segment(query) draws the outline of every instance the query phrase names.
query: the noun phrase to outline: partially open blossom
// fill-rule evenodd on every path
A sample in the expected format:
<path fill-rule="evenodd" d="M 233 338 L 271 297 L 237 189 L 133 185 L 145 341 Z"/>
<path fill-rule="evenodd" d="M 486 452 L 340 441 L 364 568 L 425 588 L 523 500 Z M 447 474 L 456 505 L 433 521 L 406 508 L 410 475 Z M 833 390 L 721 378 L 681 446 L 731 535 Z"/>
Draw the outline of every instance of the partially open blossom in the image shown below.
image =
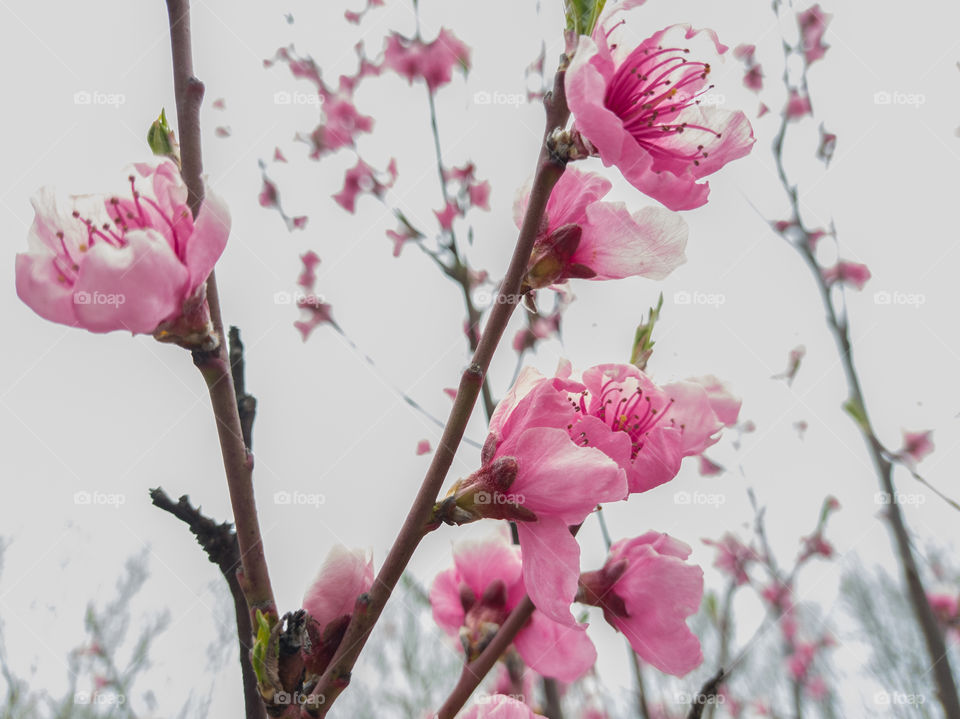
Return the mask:
<path fill-rule="evenodd" d="M 825 282 L 829 286 L 838 283 L 849 286 L 857 290 L 862 290 L 871 277 L 871 273 L 866 265 L 858 263 L 841 260 L 831 267 L 822 269 L 821 273 Z"/>
<path fill-rule="evenodd" d="M 610 182 L 594 174 L 568 168 L 557 183 L 549 197 L 528 267 L 525 287 L 535 289 L 564 282 L 571 278 L 602 280 L 619 279 L 634 275 L 662 280 L 687 259 L 684 253 L 688 232 L 686 223 L 679 215 L 657 207 L 646 207 L 631 213 L 623 202 L 602 202 L 612 186 Z M 529 190 L 518 196 L 514 209 L 515 223 L 520 227 L 529 199 Z"/>
<path fill-rule="evenodd" d="M 454 567 L 438 574 L 431 588 L 430 597 L 435 620 L 449 635 L 458 637 L 470 661 L 479 655 L 526 593 L 522 575 L 521 548 L 511 544 L 506 534 L 495 534 L 482 539 L 461 541 L 454 545 Z M 576 680 L 592 667 L 596 658 L 596 650 L 586 634 L 585 626 L 557 624 L 536 610 L 530 620 L 517 634 L 514 640 L 514 647 L 528 666 L 540 674 L 569 682 Z"/>
<path fill-rule="evenodd" d="M 787 368 L 781 373 L 772 376 L 773 379 L 785 379 L 788 385 L 791 385 L 797 373 L 806 354 L 806 349 L 804 345 L 799 345 L 790 350 L 788 357 L 788 361 Z"/>
<path fill-rule="evenodd" d="M 685 563 L 691 552 L 690 547 L 666 534 L 649 532 L 637 538 L 619 541 L 613 545 L 602 569 L 584 573 L 579 582 L 578 601 L 603 608 L 605 619 L 625 635 L 635 652 L 648 663 L 669 674 L 683 676 L 700 664 L 703 658 L 699 641 L 686 624 L 687 618 L 698 611 L 703 593 L 703 573 L 700 567 Z"/>
<path fill-rule="evenodd" d="M 307 624 L 311 647 L 307 658 L 307 669 L 317 674 L 321 674 L 338 646 L 353 613 L 358 598 L 372 587 L 374 576 L 372 557 L 366 551 L 347 548 L 341 545 L 335 545 L 328 554 L 316 578 L 305 594 L 302 606 L 311 619 Z"/>
<path fill-rule="evenodd" d="M 368 164 L 359 158 L 357 164 L 346 171 L 344 179 L 344 186 L 341 191 L 333 196 L 334 200 L 350 213 L 355 213 L 356 199 L 358 195 L 366 193 L 382 198 L 386 191 L 393 186 L 397 177 L 396 161 L 391 159 L 387 169 L 387 178 L 378 177 L 378 173 Z"/>
<path fill-rule="evenodd" d="M 607 166 L 616 165 L 631 184 L 673 210 L 693 209 L 706 203 L 710 186 L 697 182 L 750 151 L 755 139 L 745 114 L 699 104 L 698 98 L 709 90 L 710 57 L 718 57 L 727 50 L 711 30 L 694 30 L 688 25 L 674 25 L 656 33 L 635 47 L 622 23 L 598 23 L 592 37 L 582 35 L 566 75 L 566 96 L 579 134 Z M 696 52 L 690 52 L 690 40 L 698 44 Z"/>
<path fill-rule="evenodd" d="M 802 94 L 796 90 L 791 90 L 789 94 L 785 112 L 788 119 L 795 120 L 812 113 L 812 109 L 809 96 Z"/>
<path fill-rule="evenodd" d="M 717 553 L 713 566 L 728 576 L 739 586 L 748 583 L 750 579 L 748 572 L 749 567 L 761 558 L 754 549 L 744 544 L 734 535 L 726 532 L 719 541 L 704 539 L 703 543 L 716 549 Z"/>
<path fill-rule="evenodd" d="M 19 297 L 44 319 L 97 332 L 121 330 L 145 334 L 155 333 L 159 340 L 202 342 L 210 333 L 203 285 L 224 248 L 230 228 L 230 215 L 225 205 L 210 189 L 195 221 L 187 204 L 187 190 L 173 161 L 165 160 L 135 164 L 127 198 L 113 195 L 74 197 L 71 209 L 66 209 L 49 188 L 41 189 L 32 199 L 36 217 L 28 235 L 28 251 L 16 256 L 16 289 Z"/>
<path fill-rule="evenodd" d="M 353 147 L 360 133 L 371 133 L 373 126 L 373 119 L 369 116 L 360 114 L 350 99 L 332 95 L 323 105 L 323 121 L 312 131 L 307 139 L 312 148 L 309 156 L 313 159 L 318 159 L 343 147 Z"/>
<path fill-rule="evenodd" d="M 912 432 L 904 430 L 903 435 L 904 441 L 903 446 L 898 453 L 898 456 L 904 459 L 911 464 L 917 464 L 934 451 L 935 447 L 932 438 L 933 431 L 924 431 Z"/>
<path fill-rule="evenodd" d="M 442 210 L 435 210 L 434 212 L 440 226 L 443 230 L 451 231 L 454 220 L 462 214 L 459 206 L 456 200 L 448 200 Z"/>
<path fill-rule="evenodd" d="M 927 599 L 934 614 L 938 621 L 945 626 L 950 627 L 960 632 L 960 602 L 957 595 L 944 593 L 928 593 Z"/>
<path fill-rule="evenodd" d="M 805 11 L 798 13 L 797 17 L 800 28 L 802 44 L 802 48 L 807 64 L 823 58 L 829 47 L 823 43 L 822 38 L 833 15 L 824 13 L 818 2 Z"/>
<path fill-rule="evenodd" d="M 425 81 L 429 89 L 433 91 L 451 81 L 454 67 L 460 67 L 466 71 L 470 66 L 470 52 L 468 47 L 449 30 L 441 28 L 437 38 L 427 44 L 418 38 L 408 39 L 397 34 L 393 34 L 387 38 L 384 50 L 384 65 L 404 77 L 411 83 L 416 79 L 421 78 Z"/>
<path fill-rule="evenodd" d="M 460 719 L 539 719 L 537 715 L 527 705 L 508 696 L 500 694 L 487 696 L 482 703 L 476 703 L 464 714 L 460 715 Z"/>

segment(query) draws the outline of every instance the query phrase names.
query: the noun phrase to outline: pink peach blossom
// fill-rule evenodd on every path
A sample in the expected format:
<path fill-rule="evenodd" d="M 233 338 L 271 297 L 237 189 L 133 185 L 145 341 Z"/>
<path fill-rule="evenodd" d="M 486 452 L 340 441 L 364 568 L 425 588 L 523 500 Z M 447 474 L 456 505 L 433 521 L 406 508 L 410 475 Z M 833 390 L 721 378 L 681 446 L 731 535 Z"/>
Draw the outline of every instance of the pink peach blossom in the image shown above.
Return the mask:
<path fill-rule="evenodd" d="M 434 211 L 441 228 L 444 230 L 451 231 L 454 220 L 462 214 L 459 206 L 455 200 L 448 200 L 443 209 L 438 211 Z"/>
<path fill-rule="evenodd" d="M 381 198 L 396 181 L 397 173 L 395 160 L 391 159 L 387 169 L 388 179 L 380 179 L 376 171 L 362 159 L 358 159 L 357 164 L 346 171 L 344 179 L 344 186 L 341 191 L 333 196 L 334 200 L 350 213 L 355 213 L 357 195 L 366 193 Z"/>
<path fill-rule="evenodd" d="M 130 199 L 111 196 L 74 197 L 72 210 L 65 209 L 49 188 L 42 189 L 31 199 L 36 215 L 28 236 L 28 251 L 16 256 L 16 287 L 18 296 L 40 316 L 52 321 L 97 332 L 121 330 L 145 334 L 157 332 L 197 306 L 205 307 L 203 285 L 225 246 L 230 227 L 230 215 L 224 203 L 210 189 L 195 221 L 187 204 L 187 190 L 175 164 L 169 160 L 136 163 L 129 178 L 131 193 Z"/>
<path fill-rule="evenodd" d="M 616 165 L 631 184 L 673 210 L 693 209 L 707 203 L 709 184 L 697 182 L 750 151 L 755 138 L 745 114 L 700 105 L 697 99 L 711 88 L 706 81 L 712 67 L 699 58 L 722 55 L 727 49 L 711 30 L 694 30 L 688 25 L 671 25 L 634 47 L 621 21 L 608 28 L 599 22 L 592 36 L 581 36 L 566 76 L 566 94 L 578 133 L 607 166 Z M 691 54 L 686 46 L 691 39 L 704 47 Z"/>
<path fill-rule="evenodd" d="M 825 283 L 829 286 L 838 283 L 848 286 L 859 291 L 862 290 L 871 277 L 871 273 L 866 265 L 858 263 L 840 260 L 832 267 L 822 269 L 821 273 Z"/>
<path fill-rule="evenodd" d="M 933 431 L 922 431 L 914 432 L 903 430 L 903 437 L 904 439 L 903 446 L 897 454 L 909 463 L 914 464 L 918 463 L 934 451 L 935 446 L 932 440 Z"/>
<path fill-rule="evenodd" d="M 320 258 L 314 251 L 309 251 L 300 256 L 303 267 L 300 275 L 297 280 L 297 284 L 305 289 L 312 289 L 316 281 L 316 268 L 321 262 Z"/>
<path fill-rule="evenodd" d="M 725 533 L 719 541 L 703 539 L 703 543 L 716 549 L 717 553 L 713 566 L 734 580 L 738 586 L 746 584 L 750 581 L 748 569 L 754 562 L 759 561 L 760 557 L 754 549 L 742 543 L 739 538 L 730 533 Z"/>
<path fill-rule="evenodd" d="M 342 617 L 352 615 L 358 597 L 367 592 L 372 587 L 374 575 L 373 561 L 368 551 L 356 549 L 349 549 L 341 545 L 335 545 L 329 552 L 314 581 L 305 593 L 302 606 L 319 625 L 323 627 Z"/>
<path fill-rule="evenodd" d="M 723 425 L 714 412 L 706 389 L 694 382 L 679 383 L 670 388 L 678 397 L 674 399 L 633 365 L 600 365 L 584 372 L 582 383 L 571 379 L 569 364 L 563 364 L 555 378 L 545 378 L 527 367 L 494 412 L 482 454 L 482 468 L 456 484 L 445 502 L 451 503 L 465 516 L 454 523 L 485 517 L 516 520 L 523 553 L 524 578 L 529 595 L 538 608 L 555 621 L 570 624 L 569 604 L 576 592 L 580 548 L 568 528 L 582 522 L 597 504 L 625 499 L 628 493 L 646 491 L 675 477 L 683 456 L 700 452 Z"/>
<path fill-rule="evenodd" d="M 429 43 L 424 43 L 419 37 L 411 40 L 394 33 L 387 38 L 384 50 L 384 65 L 407 79 L 410 83 L 419 78 L 424 80 L 431 92 L 451 81 L 453 68 L 458 66 L 467 71 L 470 66 L 470 49 L 449 30 L 441 28 L 437 38 Z"/>
<path fill-rule="evenodd" d="M 432 449 L 430 442 L 425 439 L 419 441 L 417 445 L 416 453 L 419 457 L 419 455 L 423 455 L 429 453 Z"/>
<path fill-rule="evenodd" d="M 512 545 L 504 532 L 477 540 L 460 541 L 454 545 L 454 567 L 439 573 L 432 586 L 430 596 L 435 621 L 451 636 L 458 636 L 470 660 L 481 651 L 510 613 L 525 595 L 520 547 Z M 537 610 L 515 637 L 514 646 L 526 664 L 540 674 L 569 682 L 578 679 L 592 667 L 596 658 L 596 650 L 586 635 L 585 626 L 557 624 Z"/>
<path fill-rule="evenodd" d="M 699 665 L 703 657 L 698 639 L 689 629 L 685 620 L 699 609 L 703 594 L 703 572 L 699 567 L 685 563 L 691 552 L 689 546 L 665 534 L 649 532 L 639 537 L 614 543 L 602 570 L 581 574 L 578 600 L 603 608 L 606 620 L 624 634 L 637 654 L 648 663 L 669 674 L 683 676 Z"/>
<path fill-rule="evenodd" d="M 796 120 L 812 113 L 812 109 L 809 97 L 795 90 L 791 90 L 788 99 L 785 111 L 787 118 L 791 120 Z"/>
<path fill-rule="evenodd" d="M 797 17 L 802 37 L 802 48 L 807 64 L 823 58 L 829 46 L 823 44 L 822 39 L 828 25 L 833 16 L 823 11 L 818 2 L 805 11 L 798 13 Z"/>
<path fill-rule="evenodd" d="M 642 276 L 662 280 L 686 260 L 684 252 L 687 240 L 687 225 L 679 215 L 656 207 L 646 207 L 631 214 L 624 203 L 600 201 L 612 187 L 610 182 L 594 174 L 567 168 L 551 193 L 528 267 L 526 286 L 534 289 L 561 283 L 572 277 L 599 280 L 620 279 L 630 276 Z M 514 221 L 520 227 L 529 199 L 529 189 L 518 196 L 514 206 Z"/>

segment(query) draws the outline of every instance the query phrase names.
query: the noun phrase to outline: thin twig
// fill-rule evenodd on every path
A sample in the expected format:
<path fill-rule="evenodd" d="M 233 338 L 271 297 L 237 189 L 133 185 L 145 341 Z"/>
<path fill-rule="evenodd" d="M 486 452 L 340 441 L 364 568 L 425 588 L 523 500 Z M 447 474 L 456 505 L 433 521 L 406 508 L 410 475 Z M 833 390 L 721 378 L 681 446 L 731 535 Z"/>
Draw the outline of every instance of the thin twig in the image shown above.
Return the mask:
<path fill-rule="evenodd" d="M 211 562 L 217 565 L 226 581 L 232 597 L 238 631 L 239 655 L 243 687 L 246 719 L 266 719 L 266 711 L 257 686 L 257 681 L 250 662 L 250 656 L 252 628 L 246 602 L 236 574 L 240 564 L 239 549 L 232 524 L 224 522 L 219 524 L 202 514 L 199 507 L 195 508 L 190 504 L 188 496 L 183 494 L 175 504 L 161 487 L 149 491 L 154 505 L 186 523 Z"/>

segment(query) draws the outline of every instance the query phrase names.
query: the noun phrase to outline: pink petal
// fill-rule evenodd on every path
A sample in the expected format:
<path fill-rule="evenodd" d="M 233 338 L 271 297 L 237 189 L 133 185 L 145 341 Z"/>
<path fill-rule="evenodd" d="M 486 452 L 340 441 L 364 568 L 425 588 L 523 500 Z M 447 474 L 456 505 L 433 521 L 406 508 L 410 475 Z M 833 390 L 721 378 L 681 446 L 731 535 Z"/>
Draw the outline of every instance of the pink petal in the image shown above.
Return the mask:
<path fill-rule="evenodd" d="M 189 271 L 191 292 L 206 280 L 225 248 L 231 226 L 231 217 L 225 202 L 205 184 L 205 198 L 202 204 L 194 225 L 194 230 L 187 242 L 185 263 Z"/>
<path fill-rule="evenodd" d="M 636 275 L 658 280 L 663 279 L 686 260 L 684 252 L 688 234 L 686 222 L 677 214 L 657 207 L 645 207 L 631 215 L 624 203 L 595 202 L 586 208 L 587 223 L 579 246 L 571 261 L 588 266 L 597 273 L 596 280 L 617 279 Z"/>
<path fill-rule="evenodd" d="M 541 675 L 554 678 L 570 684 L 580 678 L 592 668 L 597 658 L 597 651 L 586 632 L 586 625 L 574 626 L 563 625 L 553 621 L 539 611 L 535 611 L 527 625 L 515 636 L 514 645 L 526 664 L 532 669 Z"/>
<path fill-rule="evenodd" d="M 180 312 L 188 284 L 188 273 L 161 234 L 151 229 L 127 231 L 125 238 L 129 243 L 123 248 L 109 246 L 104 242 L 99 242 L 89 249 L 74 287 L 75 312 L 79 325 L 93 332 L 125 330 L 135 333 L 152 333 L 162 321 Z"/>
<path fill-rule="evenodd" d="M 328 554 L 314 582 L 308 589 L 304 597 L 302 606 L 322 627 L 344 616 L 352 615 L 358 597 L 370 589 L 374 580 L 373 562 L 367 551 L 356 549 L 352 550 L 340 545 L 335 545 Z"/>
<path fill-rule="evenodd" d="M 523 570 L 524 584 L 531 601 L 546 617 L 563 625 L 576 626 L 569 607 L 577 593 L 580 549 L 566 522 L 553 517 L 541 517 L 537 522 L 521 522 L 517 524 L 523 556 Z"/>
<path fill-rule="evenodd" d="M 460 594 L 460 585 L 456 569 L 452 568 L 439 573 L 433 583 L 430 590 L 430 601 L 434 620 L 449 635 L 456 636 L 464 622 L 465 616 Z"/>

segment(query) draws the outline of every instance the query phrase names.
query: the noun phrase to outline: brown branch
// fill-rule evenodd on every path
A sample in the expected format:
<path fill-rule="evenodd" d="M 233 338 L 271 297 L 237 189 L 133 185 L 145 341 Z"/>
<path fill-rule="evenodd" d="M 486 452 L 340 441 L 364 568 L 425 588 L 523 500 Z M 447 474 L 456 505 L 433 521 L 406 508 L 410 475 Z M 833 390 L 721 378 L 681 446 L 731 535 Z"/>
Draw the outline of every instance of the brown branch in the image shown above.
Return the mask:
<path fill-rule="evenodd" d="M 244 346 L 240 338 L 240 330 L 233 325 L 229 329 L 229 356 L 235 396 L 237 401 L 238 410 L 244 443 L 248 450 L 252 450 L 252 429 L 256 414 L 257 402 L 256 398 L 245 391 L 245 371 Z"/>
<path fill-rule="evenodd" d="M 335 656 L 311 693 L 317 700 L 306 702 L 303 711 L 312 716 L 323 717 L 349 682 L 352 669 L 386 603 L 421 539 L 432 529 L 430 523 L 433 506 L 442 487 L 479 395 L 489 365 L 515 307 L 521 300 L 520 289 L 548 198 L 565 169 L 566 159 L 556 152 L 548 138 L 555 129 L 564 127 L 569 117 L 563 86 L 563 67 L 556 75 L 554 92 L 545 99 L 546 121 L 544 137 L 528 205 L 515 248 L 497 298 L 470 364 L 462 375 L 457 394 L 442 436 L 429 468 L 398 535 L 369 593 L 358 599 L 350 624 Z"/>
<path fill-rule="evenodd" d="M 690 710 L 687 715 L 687 719 L 701 719 L 705 707 L 714 704 L 720 690 L 720 686 L 728 676 L 721 667 L 715 675 L 708 680 L 697 693 L 693 699 Z"/>
<path fill-rule="evenodd" d="M 151 499 L 154 505 L 186 523 L 211 562 L 217 565 L 226 581 L 233 600 L 238 633 L 239 653 L 244 694 L 245 714 L 246 719 L 266 719 L 266 712 L 257 687 L 257 681 L 250 662 L 249 653 L 251 648 L 252 626 L 246 602 L 236 574 L 240 564 L 239 550 L 232 524 L 224 522 L 219 524 L 202 514 L 200 508 L 191 506 L 187 495 L 182 495 L 175 504 L 161 487 L 150 490 Z"/>

